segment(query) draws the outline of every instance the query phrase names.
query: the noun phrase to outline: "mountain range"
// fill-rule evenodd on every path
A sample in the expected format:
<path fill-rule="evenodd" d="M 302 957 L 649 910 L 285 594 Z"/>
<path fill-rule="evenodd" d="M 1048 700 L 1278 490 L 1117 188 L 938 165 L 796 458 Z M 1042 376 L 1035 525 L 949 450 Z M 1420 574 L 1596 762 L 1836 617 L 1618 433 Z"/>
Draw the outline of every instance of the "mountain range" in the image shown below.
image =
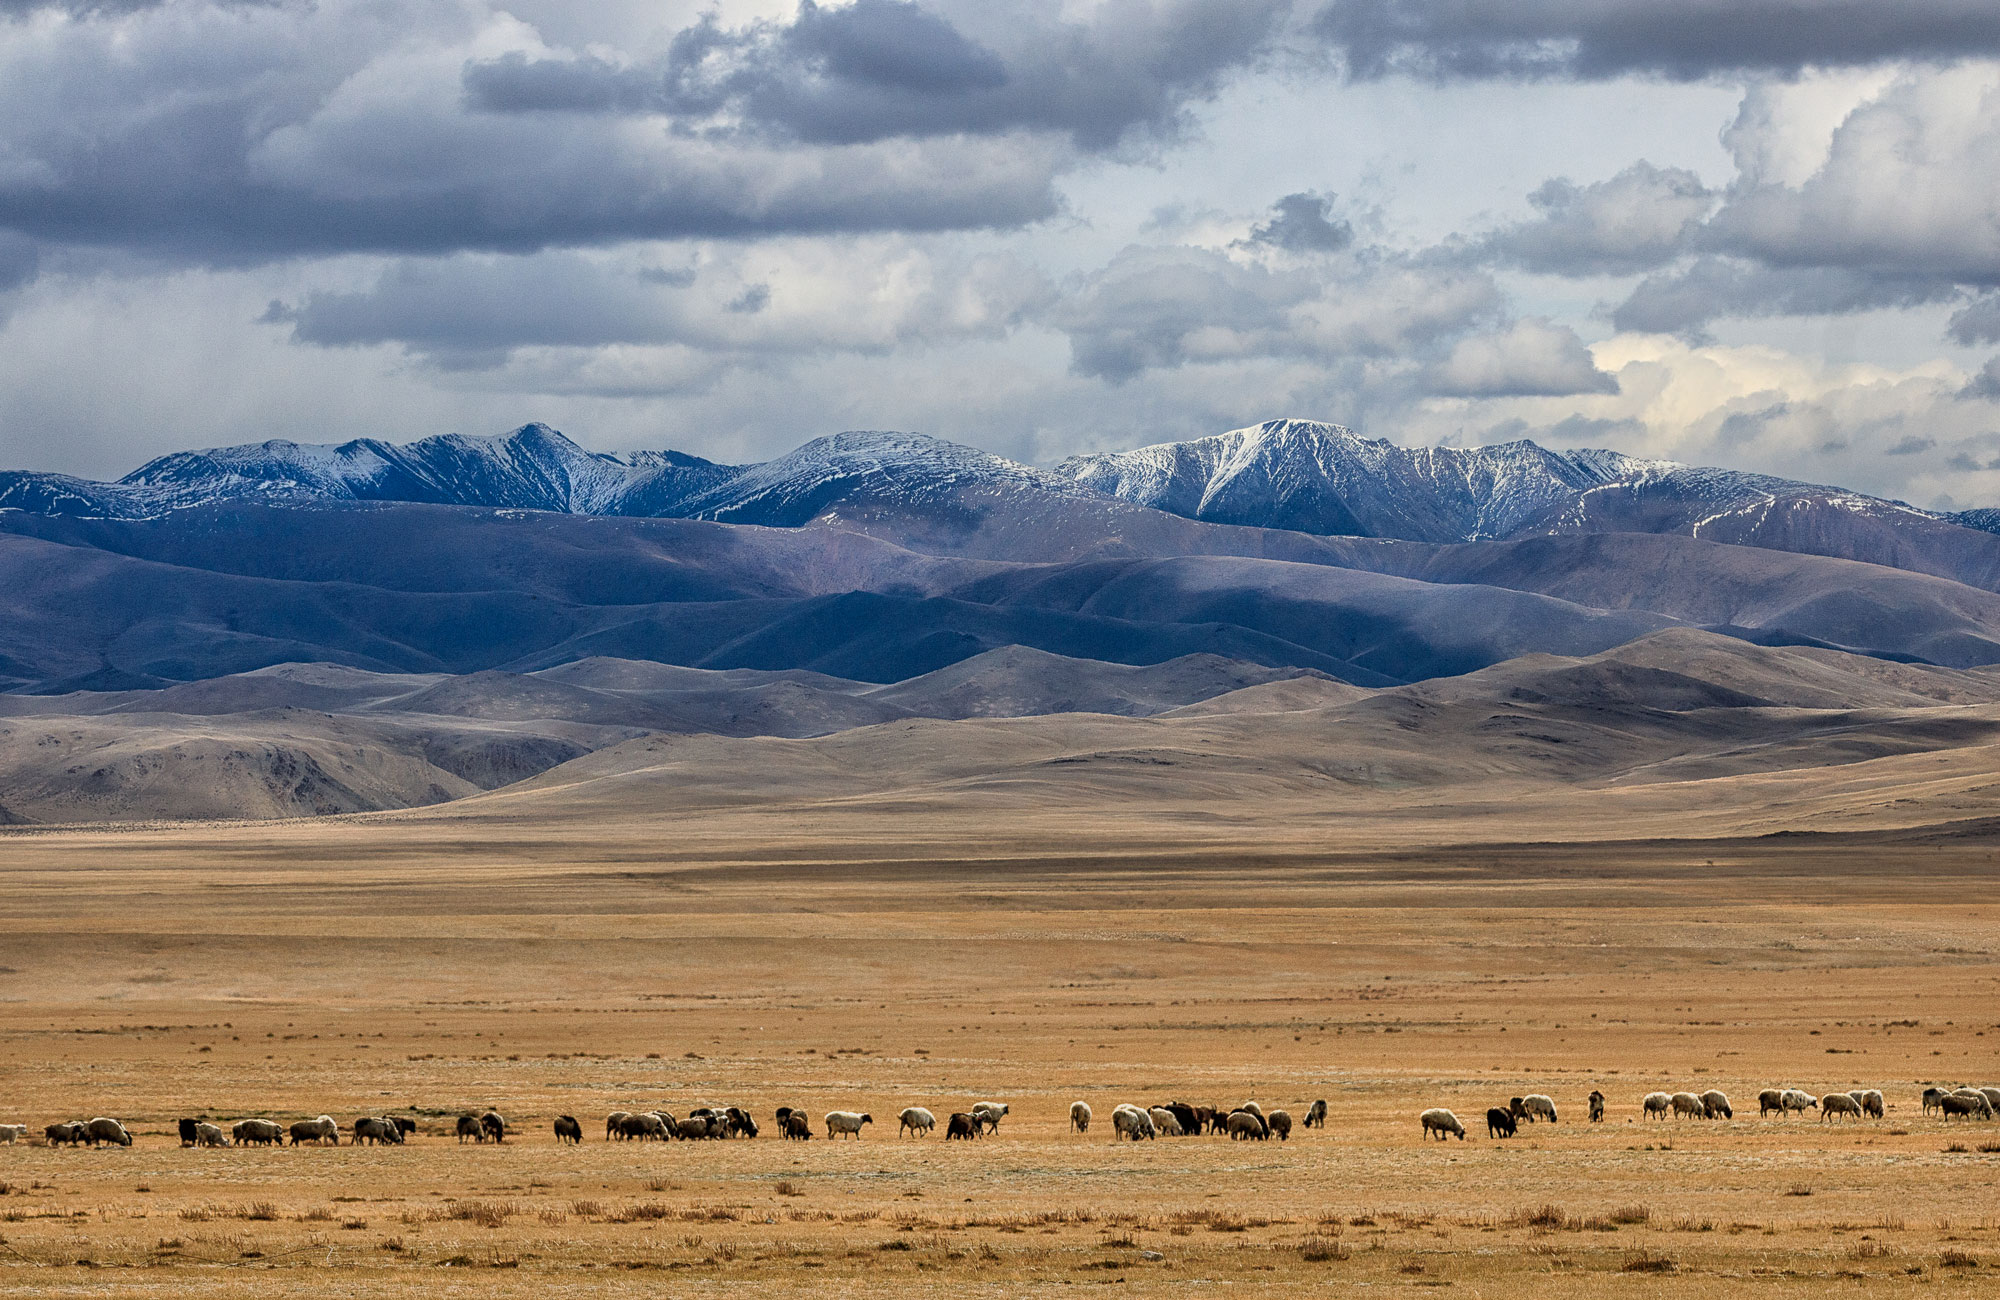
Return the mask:
<path fill-rule="evenodd" d="M 1592 663 L 1625 647 L 1765 646 L 1794 674 L 1830 654 L 1940 674 L 2000 663 L 2000 537 L 1979 527 L 1993 512 L 1946 516 L 1828 486 L 1522 442 L 1479 448 L 1403 449 L 1333 425 L 1285 419 L 1194 441 L 1084 457 L 1041 470 L 923 435 L 857 432 L 822 437 L 761 465 L 722 465 L 670 450 L 606 456 L 537 424 L 497 437 L 309 446 L 283 442 L 166 455 L 112 484 L 26 471 L 0 475 L 0 820 L 334 813 L 472 798 L 662 734 L 799 743 L 858 730 L 1048 716 L 1242 718 L 1286 708 L 1372 720 L 1353 743 L 1388 753 L 1397 730 L 1376 723 L 1435 706 L 1443 680 L 1520 693 L 1500 667 L 1548 656 Z M 1775 694 L 1688 687 L 1668 710 L 1734 710 L 1743 720 L 1700 735 L 1765 736 Z M 1695 761 L 1662 738 L 1651 703 L 1618 713 L 1619 745 Z M 1599 707 L 1574 674 L 1565 707 Z"/>

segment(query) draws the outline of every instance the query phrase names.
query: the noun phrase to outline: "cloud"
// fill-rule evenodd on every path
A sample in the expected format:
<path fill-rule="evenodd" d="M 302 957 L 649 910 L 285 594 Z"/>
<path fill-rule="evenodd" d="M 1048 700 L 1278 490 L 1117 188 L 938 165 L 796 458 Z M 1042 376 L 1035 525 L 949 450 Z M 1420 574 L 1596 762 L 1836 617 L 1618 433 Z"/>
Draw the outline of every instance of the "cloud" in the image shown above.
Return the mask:
<path fill-rule="evenodd" d="M 1948 324 L 1948 332 L 1954 340 L 1965 346 L 2000 342 L 2000 292 L 1988 292 L 1977 297 L 1953 315 Z"/>
<path fill-rule="evenodd" d="M 1580 186 L 1566 178 L 1551 179 L 1528 196 L 1539 217 L 1495 232 L 1482 241 L 1482 252 L 1532 271 L 1568 275 L 1628 274 L 1649 269 L 1677 258 L 1719 197 L 1694 173 L 1682 168 L 1660 168 L 1641 160 L 1608 180 Z"/>
<path fill-rule="evenodd" d="M 603 247 L 636 240 L 772 237 L 816 233 L 1020 229 L 1061 213 L 1057 181 L 1093 154 L 1176 137 L 1189 110 L 1262 55 L 1286 0 L 1112 0 L 1062 22 L 1050 7 L 927 6 L 888 0 L 803 5 L 792 20 L 731 27 L 715 15 L 651 38 L 666 54 L 635 56 L 603 42 L 561 48 L 492 0 L 443 0 L 395 7 L 364 0 L 253 6 L 187 1 L 114 14 L 87 7 L 63 22 L 9 22 L 0 41 L 0 225 L 44 243 L 111 250 L 174 262 L 237 265 L 352 252 L 425 254 Z"/>
<path fill-rule="evenodd" d="M 1640 73 L 1684 80 L 1743 73 L 1795 74 L 1805 68 L 1860 66 L 1903 60 L 1955 60 L 1966 56 L 2000 54 L 2000 12 L 1983 0 L 1713 0 L 1332 0 L 1320 12 L 1314 28 L 1339 54 L 1350 76 L 1366 80 L 1401 73 L 1437 79 L 1529 78 L 1604 79 Z"/>
<path fill-rule="evenodd" d="M 553 252 L 527 256 L 460 255 L 441 259 L 397 259 L 364 289 L 310 291 L 290 303 L 276 302 L 261 319 L 290 326 L 294 342 L 324 348 L 394 345 L 454 369 L 503 365 L 518 348 L 589 349 L 615 345 L 682 346 L 740 359 L 835 353 L 874 353 L 973 338 L 1002 338 L 1049 298 L 1051 289 L 1041 274 L 1012 257 L 931 252 L 884 237 L 846 245 L 784 240 L 751 249 L 720 249 L 695 270 L 653 267 L 642 257 Z"/>
<path fill-rule="evenodd" d="M 806 0 L 791 23 L 765 21 L 730 29 L 712 16 L 678 34 L 661 57 L 623 66 L 597 57 L 534 57 L 518 52 L 468 64 L 463 74 L 467 98 L 476 108 L 495 113 L 545 112 L 659 114 L 722 137 L 758 133 L 813 144 L 849 144 L 955 135 L 1058 133 L 1085 152 L 1113 149 L 1139 138 L 1171 138 L 1184 128 L 1188 104 L 1212 97 L 1229 76 L 1267 51 L 1291 0 L 1119 0 L 1086 8 L 1081 19 L 1065 20 L 1043 6 L 1014 6 L 984 15 L 981 35 L 969 35 L 958 24 L 982 21 L 977 7 L 961 5 L 957 24 L 936 8 L 900 0 L 858 0 L 837 7 Z"/>
<path fill-rule="evenodd" d="M 1348 221 L 1333 219 L 1331 215 L 1334 196 L 1302 192 L 1284 196 L 1274 204 L 1272 219 L 1253 227 L 1248 243 L 1268 245 L 1292 253 L 1329 253 L 1342 251 L 1353 243 L 1354 233 Z"/>
<path fill-rule="evenodd" d="M 1500 290 L 1481 272 L 1375 255 L 1280 268 L 1205 248 L 1132 246 L 1069 292 L 1051 320 L 1070 338 L 1073 372 L 1121 384 L 1146 371 L 1249 358 L 1305 358 L 1323 361 L 1400 357 L 1430 348 L 1502 313 Z"/>
<path fill-rule="evenodd" d="M 1868 274 L 1919 275 L 1957 284 L 2000 284 L 2000 210 L 1995 207 L 1992 177 L 2000 172 L 2000 64 L 1975 63 L 1938 71 L 1910 72 L 1858 105 L 1831 134 L 1822 162 L 1797 184 L 1767 178 L 1755 170 L 1761 136 L 1782 128 L 1758 115 L 1759 101 L 1751 96 L 1731 142 L 1745 175 L 1702 232 L 1705 247 L 1774 266 L 1837 267 Z M 1986 6 L 1996 26 L 2000 26 L 2000 9 Z"/>
<path fill-rule="evenodd" d="M 1426 388 L 1436 394 L 1461 397 L 1550 396 L 1618 392 L 1617 380 L 1597 368 L 1589 351 L 1571 329 L 1545 320 L 1520 320 L 1499 331 L 1461 339 L 1442 362 L 1431 369 Z"/>
<path fill-rule="evenodd" d="M 1705 335 L 1706 327 L 1717 318 L 1834 315 L 1894 307 L 1910 307 L 1949 299 L 1960 293 L 1956 284 L 1917 274 L 1879 274 L 1839 267 L 1773 267 L 1734 258 L 1702 257 L 1686 266 L 1645 277 L 1611 313 L 1612 323 L 1621 330 Z"/>

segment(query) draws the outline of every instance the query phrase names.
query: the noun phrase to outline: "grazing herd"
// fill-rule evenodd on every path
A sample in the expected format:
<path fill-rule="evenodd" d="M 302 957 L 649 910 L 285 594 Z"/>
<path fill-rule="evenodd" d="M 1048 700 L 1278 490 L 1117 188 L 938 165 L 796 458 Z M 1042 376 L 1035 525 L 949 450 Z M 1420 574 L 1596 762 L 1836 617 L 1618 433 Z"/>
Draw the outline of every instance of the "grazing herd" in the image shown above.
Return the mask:
<path fill-rule="evenodd" d="M 1291 1112 L 1248 1102 L 1228 1109 L 1173 1101 L 1151 1106 L 1120 1104 L 1111 1112 L 1113 1142 L 1218 1134 L 1239 1141 L 1288 1140 L 1295 1125 Z M 702 1105 L 679 1117 L 666 1109 L 610 1112 L 605 1121 L 606 1141 L 678 1141 L 758 1137 L 761 1128 L 748 1110 L 737 1106 Z M 206 1119 L 181 1118 L 177 1129 L 182 1147 L 341 1145 L 342 1125 L 329 1114 L 285 1124 L 262 1118 L 242 1119 L 225 1128 Z M 1788 1117 L 1817 1109 L 1821 1123 L 1883 1118 L 1888 1108 L 1881 1090 L 1863 1089 L 1817 1095 L 1784 1086 L 1758 1092 L 1758 1115 Z M 1641 1098 L 1639 1115 L 1646 1120 L 1731 1120 L 1735 1111 L 1726 1093 L 1712 1089 L 1700 1093 L 1653 1091 Z M 1922 1111 L 1948 1120 L 1994 1120 L 2000 1113 L 2000 1088 L 1929 1086 L 1921 1094 Z M 132 1146 L 132 1134 L 118 1119 L 100 1117 L 49 1124 L 42 1132 L 47 1146 Z M 1527 1094 L 1486 1109 L 1488 1138 L 1515 1138 L 1522 1123 L 1559 1122 L 1556 1102 L 1545 1094 Z M 946 1116 L 944 1140 L 974 1140 L 997 1132 L 1011 1108 L 1005 1102 L 981 1101 Z M 419 1128 L 416 1120 L 403 1116 L 361 1116 L 348 1125 L 349 1145 L 403 1145 Z M 511 1130 L 504 1116 L 491 1109 L 458 1115 L 451 1129 L 460 1143 L 504 1143 Z M 1467 1138 L 1467 1128 L 1450 1108 L 1432 1107 L 1419 1114 L 1420 1130 L 1426 1139 Z M 874 1118 L 867 1112 L 832 1110 L 820 1119 L 826 1138 L 859 1140 Z M 787 1106 L 775 1109 L 776 1133 L 787 1140 L 811 1140 L 816 1125 L 804 1109 Z M 932 1136 L 940 1123 L 932 1109 L 911 1105 L 897 1115 L 898 1137 Z M 573 1115 L 557 1115 L 551 1124 L 557 1144 L 582 1144 L 584 1128 Z M 1089 1134 L 1095 1117 L 1092 1105 L 1079 1099 L 1068 1108 L 1069 1128 L 1075 1134 Z M 1307 1106 L 1299 1126 L 1325 1128 L 1331 1110 L 1321 1098 Z M 29 1136 L 28 1125 L 0 1124 L 0 1145 L 12 1145 Z M 1590 1123 L 1605 1120 L 1606 1099 L 1594 1090 L 1587 1096 Z"/>
<path fill-rule="evenodd" d="M 1114 1140 L 1144 1141 L 1157 1138 L 1223 1134 L 1234 1140 L 1289 1139 L 1295 1121 L 1289 1112 L 1278 1108 L 1267 1112 L 1256 1102 L 1246 1102 L 1232 1109 L 1196 1106 L 1181 1101 L 1144 1108 L 1127 1103 L 1117 1106 L 1112 1113 Z M 1087 1133 L 1092 1117 L 1090 1105 L 1079 1100 L 1070 1107 L 1071 1129 Z M 1324 1127 L 1329 1109 L 1323 1098 L 1308 1107 L 1305 1127 Z"/>

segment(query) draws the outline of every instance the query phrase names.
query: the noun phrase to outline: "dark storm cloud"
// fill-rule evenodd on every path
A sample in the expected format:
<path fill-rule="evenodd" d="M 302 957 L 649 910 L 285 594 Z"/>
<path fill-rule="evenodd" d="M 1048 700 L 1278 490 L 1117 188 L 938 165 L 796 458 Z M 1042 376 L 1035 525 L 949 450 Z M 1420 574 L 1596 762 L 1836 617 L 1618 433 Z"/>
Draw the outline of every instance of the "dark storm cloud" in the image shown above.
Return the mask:
<path fill-rule="evenodd" d="M 673 34 L 658 64 L 629 63 L 603 51 L 574 57 L 542 48 L 468 61 L 466 50 L 522 38 L 520 24 L 473 4 L 435 4 L 392 10 L 354 0 L 246 8 L 192 0 L 150 12 L 13 28 L 0 93 L 0 226 L 50 244 L 86 245 L 209 264 L 245 264 L 343 252 L 525 251 L 665 238 L 753 238 L 789 234 L 1022 228 L 1060 212 L 1055 182 L 1091 151 L 1174 135 L 1189 108 L 1266 49 L 1285 0 L 1129 0 L 1070 24 L 1029 13 L 973 36 L 932 8 L 890 0 L 803 6 L 792 21 L 729 29 L 712 17 Z"/>
<path fill-rule="evenodd" d="M 966 35 L 940 13 L 904 0 L 860 0 L 840 8 L 804 3 L 793 21 L 727 29 L 712 17 L 678 34 L 660 60 L 625 68 L 595 58 L 534 60 L 518 54 L 468 65 L 463 78 L 469 103 L 488 112 L 653 113 L 761 132 L 805 143 L 846 144 L 958 134 L 995 135 L 1019 131 L 1062 133 L 1081 149 L 1102 151 L 1141 137 L 1168 137 L 1182 127 L 1187 104 L 1212 96 L 1226 76 L 1266 51 L 1289 0 L 1166 0 L 1106 5 L 1084 22 L 1060 22 L 1024 14 L 995 33 L 1004 49 Z"/>
<path fill-rule="evenodd" d="M 1947 60 L 2000 53 L 2000 8 L 1986 0 L 1587 0 L 1333 0 L 1318 14 L 1315 27 L 1340 55 L 1350 75 L 1364 80 L 1402 72 L 1437 79 L 1524 78 L 1608 79 L 1633 73 L 1686 80 L 1750 72 L 1793 73 L 1805 68 L 1861 66 L 1897 60 Z"/>
<path fill-rule="evenodd" d="M 1354 233 L 1351 225 L 1345 220 L 1331 217 L 1334 196 L 1302 192 L 1285 196 L 1274 204 L 1272 218 L 1252 228 L 1249 243 L 1268 245 L 1295 253 L 1338 253 L 1353 243 Z"/>

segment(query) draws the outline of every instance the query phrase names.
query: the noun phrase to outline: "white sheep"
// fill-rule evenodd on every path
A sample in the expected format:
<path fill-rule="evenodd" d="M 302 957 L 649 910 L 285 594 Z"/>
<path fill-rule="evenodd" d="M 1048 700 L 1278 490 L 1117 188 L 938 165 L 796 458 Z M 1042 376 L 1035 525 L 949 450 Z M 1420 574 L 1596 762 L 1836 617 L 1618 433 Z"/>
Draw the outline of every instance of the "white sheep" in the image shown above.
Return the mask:
<path fill-rule="evenodd" d="M 221 1147 L 230 1145 L 229 1138 L 218 1125 L 208 1122 L 199 1122 L 196 1126 L 196 1145 L 204 1147 Z"/>
<path fill-rule="evenodd" d="M 1810 1094 L 1798 1089 L 1786 1089 L 1781 1096 L 1785 1110 L 1802 1112 L 1807 1109 L 1819 1107 L 1819 1099 Z"/>
<path fill-rule="evenodd" d="M 1975 1090 L 1983 1095 L 1996 1112 L 2000 1112 L 2000 1088 L 1986 1087 L 1980 1087 Z"/>
<path fill-rule="evenodd" d="M 1839 1114 L 1859 1119 L 1863 1113 L 1862 1105 L 1851 1093 L 1826 1093 L 1821 1099 L 1822 1123 L 1827 1122 Z"/>
<path fill-rule="evenodd" d="M 1674 1114 L 1678 1117 L 1706 1118 L 1706 1110 L 1699 1095 L 1687 1092 L 1676 1092 L 1671 1095 L 1670 1101 Z"/>
<path fill-rule="evenodd" d="M 1935 1110 L 1941 1110 L 1941 1101 L 1944 1096 L 1948 1095 L 1947 1090 L 1933 1086 L 1924 1088 L 1921 1097 L 1923 1114 L 1928 1114 Z"/>
<path fill-rule="evenodd" d="M 0 1125 L 0 1144 L 13 1144 L 27 1134 L 28 1126 L 24 1124 Z"/>
<path fill-rule="evenodd" d="M 1557 1122 L 1557 1112 L 1554 1102 L 1550 1097 L 1540 1094 L 1530 1094 L 1519 1099 L 1520 1104 L 1515 1113 L 1520 1118 L 1526 1118 L 1532 1123 L 1540 1119 L 1546 1119 L 1552 1123 Z"/>
<path fill-rule="evenodd" d="M 1670 1094 L 1662 1091 L 1656 1091 L 1646 1095 L 1642 1101 L 1642 1112 L 1648 1117 L 1655 1117 L 1664 1120 L 1669 1112 L 1672 1100 Z"/>
<path fill-rule="evenodd" d="M 1259 1104 L 1253 1101 L 1246 1101 L 1234 1109 L 1252 1113 L 1261 1120 L 1265 1118 L 1264 1113 Z"/>
<path fill-rule="evenodd" d="M 1733 1119 L 1733 1111 L 1728 1096 L 1719 1090 L 1708 1090 L 1701 1094 L 1705 1117 L 1711 1119 Z"/>
<path fill-rule="evenodd" d="M 1080 1100 L 1072 1103 L 1069 1112 L 1070 1120 L 1073 1131 L 1080 1133 L 1087 1133 L 1093 1116 L 1092 1108 L 1084 1101 Z"/>
<path fill-rule="evenodd" d="M 119 1120 L 106 1117 L 96 1117 L 84 1122 L 84 1141 L 93 1146 L 100 1142 L 107 1142 L 115 1145 L 128 1147 L 132 1145 L 132 1137 Z"/>
<path fill-rule="evenodd" d="M 1114 1142 L 1120 1137 L 1126 1137 L 1135 1142 L 1145 1139 L 1154 1139 L 1158 1134 L 1149 1112 L 1130 1104 L 1121 1104 L 1113 1110 Z"/>
<path fill-rule="evenodd" d="M 988 1101 L 982 1101 L 973 1105 L 969 1110 L 976 1126 L 988 1132 L 996 1132 L 1001 1119 L 1010 1112 L 1007 1104 Z"/>
<path fill-rule="evenodd" d="M 899 1118 L 899 1137 L 907 1133 L 926 1134 L 935 1128 L 936 1120 L 932 1112 L 923 1107 L 908 1107 L 901 1112 Z"/>
<path fill-rule="evenodd" d="M 1448 1135 L 1456 1135 L 1462 1142 L 1465 1138 L 1465 1130 L 1462 1124 L 1451 1110 L 1444 1108 L 1430 1108 L 1421 1113 L 1420 1120 L 1424 1134 L 1428 1138 L 1434 1133 L 1440 1141 L 1445 1140 Z"/>
<path fill-rule="evenodd" d="M 1880 1119 L 1884 1117 L 1885 1111 L 1885 1102 L 1883 1093 L 1879 1090 L 1870 1089 L 1862 1092 L 1859 1099 L 1862 1104 L 1864 1112 L 1871 1118 Z"/>
<path fill-rule="evenodd" d="M 825 1114 L 824 1121 L 829 1139 L 841 1134 L 847 1134 L 859 1141 L 862 1126 L 872 1122 L 872 1115 L 847 1111 L 832 1111 Z"/>

